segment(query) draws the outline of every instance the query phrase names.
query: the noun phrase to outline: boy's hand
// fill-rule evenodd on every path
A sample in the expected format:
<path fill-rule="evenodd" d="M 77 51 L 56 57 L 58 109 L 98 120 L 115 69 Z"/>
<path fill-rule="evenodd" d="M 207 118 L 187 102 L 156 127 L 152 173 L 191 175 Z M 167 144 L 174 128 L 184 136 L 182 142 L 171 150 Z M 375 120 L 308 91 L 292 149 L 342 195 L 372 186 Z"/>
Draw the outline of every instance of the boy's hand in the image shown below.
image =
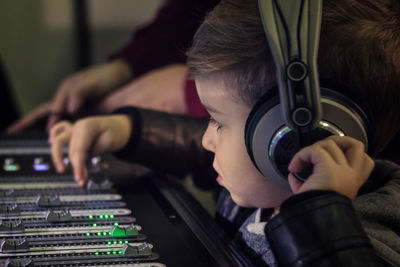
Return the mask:
<path fill-rule="evenodd" d="M 355 198 L 361 185 L 367 180 L 374 167 L 374 162 L 364 151 L 364 145 L 356 139 L 349 137 L 331 136 L 312 145 L 304 148 L 297 152 L 291 161 L 288 168 L 290 172 L 288 177 L 291 188 L 294 193 L 298 193 L 310 190 L 330 190 L 335 191 L 348 197 L 352 200 Z M 301 171 L 308 164 L 313 164 L 313 172 L 305 182 L 303 183 L 296 179 L 292 173 Z"/>
<path fill-rule="evenodd" d="M 57 172 L 64 172 L 66 168 L 63 158 L 63 150 L 66 145 L 69 145 L 69 151 L 68 155 L 72 166 L 75 180 L 82 186 L 86 183 L 88 176 L 88 172 L 85 164 L 87 153 L 94 156 L 104 152 L 110 152 L 119 150 L 128 142 L 131 131 L 131 121 L 128 116 L 122 115 L 113 115 L 111 116 L 90 117 L 78 121 L 74 124 L 64 121 L 58 123 L 51 128 L 49 138 L 49 142 L 51 145 L 51 155 Z"/>

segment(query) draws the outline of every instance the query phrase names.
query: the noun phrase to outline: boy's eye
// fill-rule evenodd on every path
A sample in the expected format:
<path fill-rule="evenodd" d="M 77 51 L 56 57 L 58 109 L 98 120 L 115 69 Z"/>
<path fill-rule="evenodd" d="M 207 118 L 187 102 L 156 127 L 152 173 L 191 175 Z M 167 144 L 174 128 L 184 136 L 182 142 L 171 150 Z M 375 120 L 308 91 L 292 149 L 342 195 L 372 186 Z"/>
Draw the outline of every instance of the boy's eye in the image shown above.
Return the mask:
<path fill-rule="evenodd" d="M 209 119 L 209 123 L 213 125 L 215 127 L 217 127 L 217 131 L 221 129 L 222 128 L 222 124 L 215 120 L 214 118 L 210 117 Z"/>

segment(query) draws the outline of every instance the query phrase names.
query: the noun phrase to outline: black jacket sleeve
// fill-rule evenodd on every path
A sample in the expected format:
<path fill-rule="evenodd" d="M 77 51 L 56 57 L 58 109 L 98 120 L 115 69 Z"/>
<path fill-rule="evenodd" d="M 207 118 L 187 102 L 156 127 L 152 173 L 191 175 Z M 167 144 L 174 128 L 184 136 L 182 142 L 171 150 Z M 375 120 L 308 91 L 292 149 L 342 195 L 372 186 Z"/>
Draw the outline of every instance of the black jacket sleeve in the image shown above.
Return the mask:
<path fill-rule="evenodd" d="M 265 233 L 270 244 L 279 266 L 366 266 L 385 266 L 382 260 L 376 256 L 369 240 L 356 215 L 351 202 L 347 197 L 331 191 L 311 191 L 296 195 L 286 200 L 281 206 L 279 215 L 270 220 L 265 229 Z"/>
<path fill-rule="evenodd" d="M 203 189 L 208 189 L 216 186 L 215 178 L 216 174 L 212 168 L 213 154 L 203 148 L 201 144 L 202 136 L 207 126 L 207 119 L 198 119 L 187 116 L 173 114 L 151 110 L 129 107 L 125 107 L 112 112 L 115 114 L 124 114 L 129 116 L 133 124 L 131 137 L 125 147 L 115 153 L 117 157 L 123 160 L 140 164 L 148 167 L 155 171 L 171 174 L 180 177 L 191 174 L 195 185 Z"/>

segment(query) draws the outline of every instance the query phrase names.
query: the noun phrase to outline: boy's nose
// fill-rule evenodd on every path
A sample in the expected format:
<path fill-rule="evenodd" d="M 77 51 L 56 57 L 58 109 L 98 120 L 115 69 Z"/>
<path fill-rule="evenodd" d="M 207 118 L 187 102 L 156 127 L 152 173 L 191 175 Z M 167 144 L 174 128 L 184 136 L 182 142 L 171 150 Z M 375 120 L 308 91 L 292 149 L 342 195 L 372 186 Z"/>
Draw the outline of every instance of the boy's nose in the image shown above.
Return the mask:
<path fill-rule="evenodd" d="M 215 144 L 213 140 L 212 127 L 211 128 L 209 124 L 204 134 L 203 135 L 202 142 L 202 146 L 207 150 L 213 152 L 215 152 Z"/>

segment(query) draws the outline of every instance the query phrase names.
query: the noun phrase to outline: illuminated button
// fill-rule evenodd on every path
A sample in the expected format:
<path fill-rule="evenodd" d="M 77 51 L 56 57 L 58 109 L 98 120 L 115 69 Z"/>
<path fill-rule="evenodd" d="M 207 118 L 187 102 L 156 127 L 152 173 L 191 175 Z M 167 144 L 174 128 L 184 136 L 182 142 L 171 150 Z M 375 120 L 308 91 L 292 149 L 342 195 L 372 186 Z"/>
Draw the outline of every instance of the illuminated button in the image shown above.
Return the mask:
<path fill-rule="evenodd" d="M 34 160 L 34 162 L 33 167 L 35 171 L 48 171 L 50 167 L 49 168 L 49 164 L 43 161 L 43 158 L 39 157 L 36 157 Z"/>
<path fill-rule="evenodd" d="M 63 160 L 64 163 L 67 167 L 69 165 L 70 161 L 68 157 L 64 157 Z"/>
<path fill-rule="evenodd" d="M 91 159 L 91 163 L 93 168 L 97 167 L 101 161 L 101 159 L 98 155 L 97 157 L 92 157 Z"/>
<path fill-rule="evenodd" d="M 6 171 L 10 172 L 19 171 L 20 169 L 20 168 L 19 164 L 16 164 L 13 158 L 6 158 L 4 162 L 3 169 Z"/>

